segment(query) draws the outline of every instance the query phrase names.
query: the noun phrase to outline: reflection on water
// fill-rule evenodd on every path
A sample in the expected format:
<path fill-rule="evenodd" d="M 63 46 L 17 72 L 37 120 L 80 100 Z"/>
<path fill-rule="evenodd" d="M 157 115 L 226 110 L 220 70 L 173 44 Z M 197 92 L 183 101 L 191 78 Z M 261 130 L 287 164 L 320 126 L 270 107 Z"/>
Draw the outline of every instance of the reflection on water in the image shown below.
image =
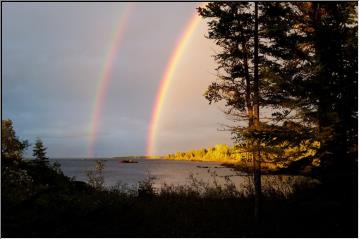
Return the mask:
<path fill-rule="evenodd" d="M 136 186 L 138 182 L 149 178 L 150 176 L 154 178 L 154 186 L 158 188 L 164 184 L 171 185 L 183 185 L 192 183 L 190 175 L 200 181 L 213 186 L 215 182 L 221 186 L 230 181 L 235 184 L 237 189 L 243 189 L 252 186 L 252 177 L 245 173 L 237 172 L 230 168 L 221 167 L 220 163 L 208 162 L 180 161 L 152 160 L 142 159 L 136 161 L 139 163 L 124 163 L 119 160 L 113 159 L 105 159 L 105 167 L 104 171 L 105 185 L 108 187 L 113 186 L 119 183 Z M 96 159 L 51 159 L 51 162 L 57 161 L 61 164 L 61 168 L 66 175 L 80 181 L 87 181 L 86 172 L 95 168 Z M 262 176 L 262 184 L 264 189 L 280 191 L 291 191 L 292 186 L 300 182 L 315 182 L 312 180 L 302 176 Z"/>

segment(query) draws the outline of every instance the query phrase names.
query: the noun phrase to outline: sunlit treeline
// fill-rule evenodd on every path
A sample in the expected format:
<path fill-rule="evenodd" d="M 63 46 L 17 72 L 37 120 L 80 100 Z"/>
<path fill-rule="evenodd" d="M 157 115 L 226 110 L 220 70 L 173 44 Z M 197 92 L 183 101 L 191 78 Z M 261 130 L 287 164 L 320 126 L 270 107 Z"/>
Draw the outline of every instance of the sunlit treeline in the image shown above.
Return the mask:
<path fill-rule="evenodd" d="M 182 160 L 205 161 L 214 161 L 228 163 L 235 163 L 248 166 L 251 166 L 253 159 L 253 155 L 243 147 L 237 145 L 231 146 L 223 144 L 218 144 L 213 147 L 197 149 L 198 150 L 191 150 L 184 152 L 177 152 L 173 154 L 168 154 L 162 157 L 163 158 L 171 160 Z M 320 145 L 319 142 L 314 142 L 306 141 L 295 147 L 286 146 L 286 142 L 277 148 L 267 149 L 267 151 L 263 151 L 262 158 L 262 167 L 271 169 L 278 168 L 283 168 L 294 162 L 306 159 L 311 165 L 318 166 L 318 160 L 316 157 L 316 152 Z M 266 148 L 266 146 L 262 146 L 262 148 Z"/>

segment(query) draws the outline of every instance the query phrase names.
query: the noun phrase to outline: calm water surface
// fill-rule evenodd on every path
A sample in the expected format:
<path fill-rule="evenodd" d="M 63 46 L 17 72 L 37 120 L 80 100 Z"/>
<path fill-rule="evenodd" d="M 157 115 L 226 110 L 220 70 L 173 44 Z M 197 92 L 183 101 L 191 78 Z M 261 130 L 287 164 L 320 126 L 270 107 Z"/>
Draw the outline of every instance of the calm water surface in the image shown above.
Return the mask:
<path fill-rule="evenodd" d="M 183 185 L 191 183 L 190 176 L 191 174 L 198 180 L 212 185 L 215 179 L 220 184 L 224 185 L 227 179 L 234 183 L 238 189 L 246 188 L 250 183 L 251 177 L 244 173 L 234 171 L 233 169 L 224 167 L 219 163 L 213 162 L 201 162 L 176 160 L 166 161 L 168 160 L 141 159 L 135 160 L 139 163 L 124 163 L 117 159 L 103 159 L 105 164 L 104 175 L 105 181 L 105 185 L 109 187 L 119 183 L 131 185 L 137 185 L 139 181 L 147 180 L 150 176 L 154 178 L 154 183 L 155 187 L 160 187 L 165 183 L 171 185 Z M 87 182 L 86 172 L 95 169 L 96 159 L 51 159 L 50 162 L 57 162 L 61 164 L 61 168 L 65 175 L 72 177 L 79 181 Z M 299 176 L 262 176 L 262 184 L 266 187 L 276 188 L 280 186 L 282 191 L 287 191 L 286 188 L 290 188 L 296 181 L 311 180 L 307 178 Z"/>
<path fill-rule="evenodd" d="M 165 183 L 169 184 L 180 185 L 188 183 L 190 174 L 192 174 L 198 179 L 208 182 L 213 180 L 215 174 L 217 175 L 216 179 L 220 181 L 226 176 L 233 178 L 235 174 L 233 169 L 222 167 L 220 163 L 208 162 L 200 162 L 176 160 L 172 161 L 148 159 L 143 159 L 135 160 L 139 163 L 124 163 L 116 159 L 103 159 L 105 164 L 104 175 L 106 186 L 112 186 L 120 182 L 132 185 L 146 179 L 150 176 L 155 178 L 155 184 L 161 184 Z M 76 180 L 83 181 L 87 181 L 86 171 L 94 170 L 96 163 L 96 159 L 51 159 L 51 163 L 56 161 L 61 164 L 61 168 L 65 175 L 76 178 Z"/>

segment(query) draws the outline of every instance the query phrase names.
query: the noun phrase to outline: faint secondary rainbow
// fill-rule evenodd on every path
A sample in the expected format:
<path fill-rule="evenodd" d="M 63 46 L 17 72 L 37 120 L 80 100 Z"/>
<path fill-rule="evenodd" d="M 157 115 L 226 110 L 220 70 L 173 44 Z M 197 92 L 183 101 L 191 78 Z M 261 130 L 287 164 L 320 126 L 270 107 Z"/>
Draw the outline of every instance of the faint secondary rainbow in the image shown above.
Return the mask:
<path fill-rule="evenodd" d="M 161 117 L 162 110 L 164 103 L 165 98 L 171 82 L 175 73 L 177 66 L 186 49 L 186 47 L 194 31 L 200 22 L 201 18 L 197 13 L 194 13 L 191 18 L 186 25 L 176 44 L 163 74 L 162 79 L 159 86 L 155 102 L 153 106 L 150 124 L 149 126 L 148 135 L 146 154 L 148 156 L 154 156 L 155 148 L 155 144 L 157 136 L 157 132 L 159 124 L 159 120 Z M 205 5 L 203 3 L 201 6 Z"/>
<path fill-rule="evenodd" d="M 108 88 L 114 61 L 116 58 L 117 52 L 121 45 L 123 39 L 124 33 L 129 16 L 132 10 L 132 4 L 128 4 L 122 13 L 118 24 L 115 31 L 108 51 L 105 58 L 106 59 L 101 71 L 97 87 L 94 101 L 92 111 L 90 127 L 90 136 L 88 152 L 88 157 L 95 157 L 95 148 L 97 135 L 99 128 L 99 124 L 101 116 L 102 107 L 104 103 L 106 96 Z"/>

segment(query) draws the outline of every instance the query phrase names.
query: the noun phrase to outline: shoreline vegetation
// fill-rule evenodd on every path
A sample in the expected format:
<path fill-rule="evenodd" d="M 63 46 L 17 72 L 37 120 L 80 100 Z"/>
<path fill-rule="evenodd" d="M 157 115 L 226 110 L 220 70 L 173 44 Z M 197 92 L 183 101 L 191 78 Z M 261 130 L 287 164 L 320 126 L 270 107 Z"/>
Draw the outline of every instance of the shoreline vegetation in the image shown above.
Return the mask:
<path fill-rule="evenodd" d="M 224 144 L 218 144 L 212 147 L 196 149 L 197 150 L 180 151 L 159 156 L 125 156 L 113 157 L 113 159 L 123 160 L 134 159 L 145 159 L 150 160 L 154 159 L 159 160 L 177 160 L 186 161 L 209 162 L 214 162 L 221 163 L 222 166 L 228 167 L 240 171 L 249 173 L 253 173 L 253 163 L 252 154 L 244 148 L 240 146 L 231 146 Z M 310 175 L 319 168 L 319 160 L 316 156 L 317 151 L 321 145 L 317 142 L 304 141 L 303 143 L 295 147 L 289 147 L 279 146 L 281 150 L 274 154 L 267 154 L 261 164 L 261 170 L 263 174 L 282 174 L 305 175 Z"/>
<path fill-rule="evenodd" d="M 305 143 L 296 147 L 287 147 L 277 154 L 267 155 L 265 160 L 261 162 L 261 170 L 263 174 L 284 174 L 282 173 L 308 175 L 317 170 L 319 166 L 319 162 L 316 157 L 316 151 L 319 147 L 319 143 L 315 142 L 310 143 L 306 141 Z M 160 159 L 167 160 L 175 160 L 207 162 L 219 162 L 223 166 L 233 168 L 239 171 L 247 172 L 251 173 L 253 171 L 252 154 L 248 152 L 243 148 L 239 146 L 229 146 L 225 144 L 218 144 L 213 147 L 204 148 L 182 152 L 177 152 L 173 154 L 168 154 L 160 157 Z"/>

